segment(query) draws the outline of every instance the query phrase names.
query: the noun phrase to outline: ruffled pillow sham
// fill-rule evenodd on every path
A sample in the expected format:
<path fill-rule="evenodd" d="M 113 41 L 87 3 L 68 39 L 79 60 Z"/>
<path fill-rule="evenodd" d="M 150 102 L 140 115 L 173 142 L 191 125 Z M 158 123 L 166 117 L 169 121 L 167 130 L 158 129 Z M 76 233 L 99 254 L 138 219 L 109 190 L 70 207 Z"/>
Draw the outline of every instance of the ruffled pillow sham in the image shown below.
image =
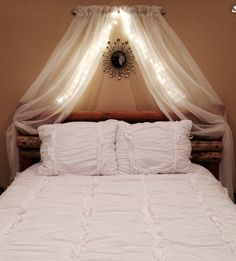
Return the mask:
<path fill-rule="evenodd" d="M 114 120 L 108 120 L 101 122 L 74 122 L 59 124 L 44 125 L 39 128 L 39 136 L 42 142 L 40 150 L 42 164 L 39 168 L 39 174 L 46 175 L 74 174 L 79 175 L 113 175 L 117 174 L 117 167 L 115 149 L 115 141 L 118 121 Z"/>
<path fill-rule="evenodd" d="M 169 122 L 141 123 L 131 124 L 121 121 L 118 124 L 118 128 L 116 142 L 116 151 L 119 174 L 148 174 L 171 173 L 183 173 L 190 172 L 192 164 L 190 160 L 191 150 L 191 143 L 189 139 L 192 123 L 190 120 L 182 120 L 184 121 Z"/>

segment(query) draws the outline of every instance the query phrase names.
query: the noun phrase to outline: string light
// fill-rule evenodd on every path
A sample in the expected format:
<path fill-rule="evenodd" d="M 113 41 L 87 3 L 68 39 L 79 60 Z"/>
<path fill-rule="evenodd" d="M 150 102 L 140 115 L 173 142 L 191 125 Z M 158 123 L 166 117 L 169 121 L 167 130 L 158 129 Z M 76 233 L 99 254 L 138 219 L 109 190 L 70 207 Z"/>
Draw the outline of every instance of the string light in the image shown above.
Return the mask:
<path fill-rule="evenodd" d="M 57 102 L 60 104 L 67 101 L 75 96 L 78 90 L 78 85 L 81 86 L 89 73 L 89 65 L 91 68 L 94 59 L 102 50 L 106 48 L 106 43 L 108 42 L 109 36 L 114 27 L 114 26 L 118 24 L 117 20 L 120 16 L 122 22 L 129 41 L 134 43 L 139 47 L 137 48 L 142 54 L 142 58 L 146 64 L 145 66 L 153 70 L 157 80 L 161 85 L 165 87 L 166 92 L 170 98 L 174 99 L 175 101 L 179 101 L 185 98 L 185 95 L 175 88 L 174 89 L 174 84 L 170 84 L 170 80 L 163 65 L 160 61 L 155 61 L 154 57 L 150 53 L 145 43 L 140 36 L 135 35 L 134 30 L 132 30 L 131 22 L 132 18 L 128 13 L 122 10 L 114 10 L 111 14 L 112 21 L 103 30 L 97 42 L 90 49 L 89 47 L 87 51 L 79 65 L 76 71 L 75 76 L 66 94 L 64 94 L 58 98 L 57 97 Z"/>
<path fill-rule="evenodd" d="M 134 43 L 139 47 L 135 49 L 138 49 L 142 54 L 142 61 L 145 61 L 146 64 L 145 67 L 152 69 L 157 78 L 157 80 L 161 85 L 165 87 L 166 92 L 170 98 L 175 100 L 176 101 L 180 101 L 185 98 L 185 96 L 181 91 L 176 89 L 172 83 L 170 86 L 170 82 L 171 82 L 163 65 L 160 61 L 155 62 L 153 59 L 155 58 L 151 56 L 151 55 L 149 50 L 145 43 L 140 37 L 135 35 L 133 30 L 131 28 L 131 18 L 129 14 L 122 10 L 120 13 L 121 13 L 122 20 L 126 34 L 129 39 L 131 43 Z"/>
<path fill-rule="evenodd" d="M 74 74 L 75 76 L 66 93 L 61 96 L 57 98 L 57 103 L 61 104 L 72 99 L 75 96 L 79 89 L 78 86 L 79 85 L 81 86 L 89 73 L 89 66 L 92 66 L 93 64 L 92 62 L 97 55 L 104 49 L 106 48 L 106 44 L 109 38 L 110 34 L 117 22 L 116 18 L 118 14 L 117 12 L 114 12 L 111 23 L 106 26 L 103 30 L 98 40 L 98 43 L 96 43 L 91 47 L 93 48 L 88 48 L 88 49 L 82 60 L 80 62 Z"/>

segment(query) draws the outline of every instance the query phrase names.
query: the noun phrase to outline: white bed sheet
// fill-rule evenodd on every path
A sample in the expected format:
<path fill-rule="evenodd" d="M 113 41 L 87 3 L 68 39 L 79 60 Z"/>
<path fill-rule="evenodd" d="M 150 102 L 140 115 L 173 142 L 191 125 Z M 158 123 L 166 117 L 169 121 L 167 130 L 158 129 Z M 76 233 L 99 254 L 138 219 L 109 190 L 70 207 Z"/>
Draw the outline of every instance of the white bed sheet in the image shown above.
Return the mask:
<path fill-rule="evenodd" d="M 77 176 L 73 175 L 53 176 L 39 176 L 35 174 L 37 166 L 32 168 L 19 175 L 10 187 L 0 198 L 0 261 L 7 261 L 65 261 L 69 260 L 92 261 L 196 261 L 231 261 L 236 260 L 236 209 L 221 186 L 209 172 L 202 167 L 194 165 L 193 172 L 188 174 L 140 175 L 100 176 Z"/>

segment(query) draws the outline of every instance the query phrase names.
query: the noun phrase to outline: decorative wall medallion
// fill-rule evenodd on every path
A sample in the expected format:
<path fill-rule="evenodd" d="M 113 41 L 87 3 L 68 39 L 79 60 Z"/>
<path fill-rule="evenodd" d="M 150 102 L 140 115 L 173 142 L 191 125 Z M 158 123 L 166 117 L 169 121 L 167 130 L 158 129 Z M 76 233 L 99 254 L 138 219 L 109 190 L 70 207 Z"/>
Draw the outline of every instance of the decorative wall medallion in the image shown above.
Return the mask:
<path fill-rule="evenodd" d="M 103 55 L 103 71 L 107 73 L 108 73 L 111 78 L 116 77 L 117 77 L 119 81 L 123 77 L 128 78 L 131 71 L 134 71 L 134 66 L 135 58 L 130 47 L 128 43 L 128 41 L 122 42 L 118 39 L 116 40 L 113 45 L 109 40 L 106 52 Z"/>

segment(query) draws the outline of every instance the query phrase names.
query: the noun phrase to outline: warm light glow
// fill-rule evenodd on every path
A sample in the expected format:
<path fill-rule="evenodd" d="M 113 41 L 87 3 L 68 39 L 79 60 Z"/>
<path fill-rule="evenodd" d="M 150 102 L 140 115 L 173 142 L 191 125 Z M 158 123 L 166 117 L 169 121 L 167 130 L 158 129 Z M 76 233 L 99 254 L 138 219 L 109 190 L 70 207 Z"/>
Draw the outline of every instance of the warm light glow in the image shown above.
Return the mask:
<path fill-rule="evenodd" d="M 166 79 L 162 76 L 164 75 L 158 74 L 157 73 L 157 77 L 160 83 L 163 85 L 167 83 Z"/>
<path fill-rule="evenodd" d="M 63 97 L 61 97 L 57 99 L 58 103 L 62 103 L 63 101 Z"/>
<path fill-rule="evenodd" d="M 180 101 L 185 98 L 185 95 L 182 94 L 178 91 L 172 86 L 170 87 L 169 85 L 167 88 L 166 86 L 167 95 L 168 93 L 169 97 L 177 101 Z"/>
<path fill-rule="evenodd" d="M 153 71 L 152 75 L 156 75 L 157 78 L 156 78 L 159 83 L 165 88 L 166 92 L 170 98 L 176 101 L 181 101 L 186 96 L 175 89 L 170 82 L 171 82 L 163 65 L 158 59 L 158 57 L 154 57 L 157 55 L 151 53 L 149 48 L 146 44 L 144 40 L 139 35 L 135 35 L 135 31 L 133 30 L 134 26 L 130 24 L 132 19 L 129 14 L 122 10 L 121 12 L 121 16 L 125 32 L 131 44 L 134 43 L 135 48 L 134 49 L 134 53 L 136 48 L 138 51 L 138 55 L 135 52 L 136 58 L 137 57 L 141 55 L 142 62 L 145 63 L 145 67 L 148 68 Z"/>
<path fill-rule="evenodd" d="M 112 13 L 112 17 L 115 19 L 117 19 L 119 15 L 119 11 L 113 11 Z"/>
<path fill-rule="evenodd" d="M 152 75 L 156 75 L 156 79 L 165 89 L 170 98 L 176 100 L 174 101 L 179 101 L 185 97 L 185 95 L 181 93 L 174 88 L 162 63 L 158 59 L 155 54 L 153 55 L 150 51 L 150 49 L 140 35 L 135 35 L 134 25 L 132 25 L 132 17 L 126 11 L 121 10 L 119 11 L 113 11 L 111 14 L 111 22 L 104 28 L 97 41 L 92 47 L 88 47 L 87 51 L 83 58 L 78 65 L 74 78 L 69 87 L 66 93 L 57 99 L 57 103 L 62 103 L 68 101 L 74 97 L 79 90 L 90 71 L 90 69 L 94 62 L 94 58 L 98 56 L 104 50 L 109 39 L 110 34 L 114 27 L 114 26 L 118 24 L 117 20 L 120 16 L 126 34 L 129 40 L 130 44 L 134 43 L 137 47 L 132 49 L 136 49 L 140 52 L 135 56 L 141 55 L 142 62 L 145 63 L 145 67 L 153 71 Z"/>
<path fill-rule="evenodd" d="M 87 51 L 84 56 L 82 60 L 78 62 L 78 66 L 75 73 L 74 74 L 74 78 L 71 83 L 67 90 L 63 95 L 58 98 L 57 97 L 57 101 L 60 105 L 64 102 L 68 102 L 69 101 L 76 95 L 90 71 L 91 66 L 93 66 L 95 57 L 96 57 L 101 53 L 102 53 L 106 46 L 106 44 L 109 39 L 110 34 L 114 27 L 117 23 L 116 17 L 120 14 L 117 11 L 112 13 L 112 21 L 105 27 L 100 35 L 99 39 L 97 41 L 92 47 L 88 47 Z"/>

